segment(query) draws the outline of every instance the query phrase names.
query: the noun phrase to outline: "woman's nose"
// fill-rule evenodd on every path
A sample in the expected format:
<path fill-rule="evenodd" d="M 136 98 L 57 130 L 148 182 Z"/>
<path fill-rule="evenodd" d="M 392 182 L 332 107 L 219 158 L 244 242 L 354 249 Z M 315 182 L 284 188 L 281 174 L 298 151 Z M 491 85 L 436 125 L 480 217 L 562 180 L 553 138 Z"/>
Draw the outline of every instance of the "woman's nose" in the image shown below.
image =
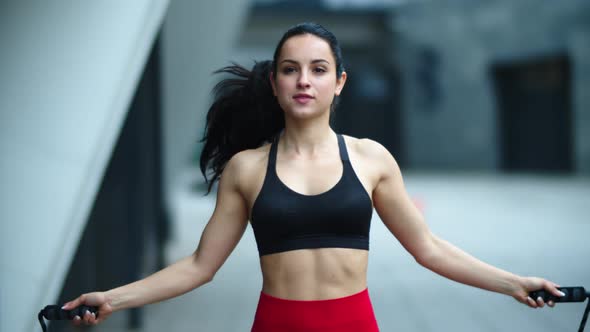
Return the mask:
<path fill-rule="evenodd" d="M 302 73 L 299 77 L 297 83 L 298 87 L 302 88 L 306 88 L 310 86 L 310 85 L 307 74 L 306 73 Z"/>

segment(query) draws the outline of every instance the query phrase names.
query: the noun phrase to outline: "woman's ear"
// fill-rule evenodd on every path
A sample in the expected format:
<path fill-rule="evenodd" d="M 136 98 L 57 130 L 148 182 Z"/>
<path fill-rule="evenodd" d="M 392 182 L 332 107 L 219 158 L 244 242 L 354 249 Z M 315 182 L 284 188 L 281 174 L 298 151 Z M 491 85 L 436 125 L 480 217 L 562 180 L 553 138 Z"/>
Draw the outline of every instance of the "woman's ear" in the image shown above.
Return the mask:
<path fill-rule="evenodd" d="M 276 97 L 277 95 L 275 83 L 274 77 L 274 73 L 271 71 L 269 75 L 269 78 L 273 92 L 274 96 Z"/>
<path fill-rule="evenodd" d="M 337 96 L 339 96 L 346 82 L 347 77 L 347 73 L 343 71 L 341 74 L 340 78 L 337 79 L 335 94 Z"/>

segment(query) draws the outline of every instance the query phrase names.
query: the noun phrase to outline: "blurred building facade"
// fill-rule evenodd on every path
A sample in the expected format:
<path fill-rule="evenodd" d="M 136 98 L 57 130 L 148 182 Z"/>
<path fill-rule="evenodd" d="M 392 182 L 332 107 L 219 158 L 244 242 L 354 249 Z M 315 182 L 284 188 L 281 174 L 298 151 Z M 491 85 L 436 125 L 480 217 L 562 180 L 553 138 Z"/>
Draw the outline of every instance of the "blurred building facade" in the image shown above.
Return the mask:
<path fill-rule="evenodd" d="M 586 1 L 541 2 L 540 1 L 451 1 L 421 2 L 397 10 L 392 18 L 392 36 L 396 42 L 395 61 L 402 74 L 404 84 L 403 113 L 408 162 L 413 167 L 426 168 L 548 172 L 552 171 L 590 174 L 590 93 L 586 87 L 590 80 L 590 4 Z"/>
<path fill-rule="evenodd" d="M 235 55 L 242 62 L 270 58 L 281 33 L 292 25 L 302 21 L 316 21 L 335 33 L 341 43 L 349 78 L 334 119 L 334 126 L 343 133 L 375 139 L 387 147 L 405 168 L 426 170 L 495 172 L 502 171 L 579 174 L 590 174 L 590 93 L 584 87 L 590 80 L 590 5 L 584 0 L 554 3 L 531 1 L 462 1 L 458 0 L 389 2 L 375 1 L 257 1 L 239 40 Z"/>

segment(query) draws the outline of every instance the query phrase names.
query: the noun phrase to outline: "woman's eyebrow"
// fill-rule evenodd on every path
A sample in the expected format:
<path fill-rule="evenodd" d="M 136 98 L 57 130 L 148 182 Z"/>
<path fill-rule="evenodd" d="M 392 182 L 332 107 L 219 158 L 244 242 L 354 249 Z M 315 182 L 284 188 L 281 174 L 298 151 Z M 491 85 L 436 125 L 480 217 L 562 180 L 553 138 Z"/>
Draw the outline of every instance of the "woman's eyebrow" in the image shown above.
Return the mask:
<path fill-rule="evenodd" d="M 324 59 L 316 59 L 311 61 L 312 64 L 321 63 L 325 63 L 329 64 L 329 61 L 328 61 Z M 284 59 L 286 60 L 282 60 L 281 63 L 285 63 L 286 62 L 290 63 L 299 64 L 299 62 L 295 60 L 289 59 Z"/>

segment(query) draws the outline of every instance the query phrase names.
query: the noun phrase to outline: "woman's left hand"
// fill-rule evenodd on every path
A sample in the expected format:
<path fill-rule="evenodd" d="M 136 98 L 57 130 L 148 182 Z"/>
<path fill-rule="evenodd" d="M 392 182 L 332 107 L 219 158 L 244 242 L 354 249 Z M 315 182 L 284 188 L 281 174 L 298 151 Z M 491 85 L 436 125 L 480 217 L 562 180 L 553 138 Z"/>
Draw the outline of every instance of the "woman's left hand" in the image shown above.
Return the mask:
<path fill-rule="evenodd" d="M 535 291 L 544 290 L 551 294 L 555 296 L 560 297 L 564 295 L 564 294 L 556 288 L 560 286 L 550 281 L 541 278 L 535 277 L 522 277 L 519 282 L 518 288 L 513 296 L 518 302 L 525 304 L 532 308 L 542 308 L 546 304 L 549 306 L 554 308 L 555 302 L 550 300 L 546 303 L 545 304 L 544 300 L 540 297 L 536 299 L 532 299 L 528 293 Z"/>

